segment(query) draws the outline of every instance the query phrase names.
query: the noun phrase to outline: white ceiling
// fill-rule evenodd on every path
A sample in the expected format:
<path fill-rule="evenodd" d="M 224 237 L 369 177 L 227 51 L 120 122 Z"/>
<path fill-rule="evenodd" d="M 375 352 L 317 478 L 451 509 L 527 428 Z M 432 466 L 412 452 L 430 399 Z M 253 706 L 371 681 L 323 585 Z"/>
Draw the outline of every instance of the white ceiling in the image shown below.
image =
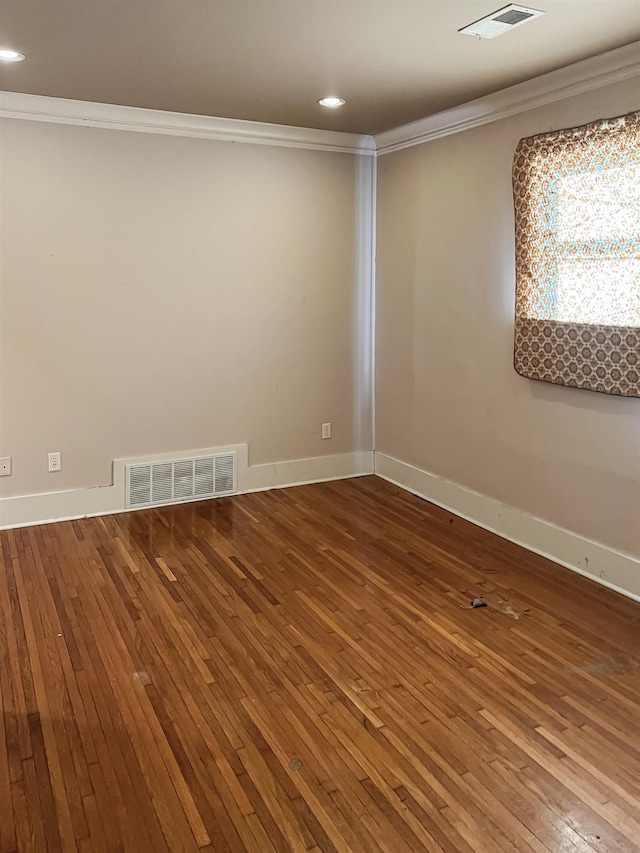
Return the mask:
<path fill-rule="evenodd" d="M 507 4 L 501 0 L 169 0 L 0 0 L 0 46 L 17 48 L 28 56 L 25 62 L 0 66 L 0 88 L 4 90 L 191 113 L 372 134 L 412 121 L 622 45 L 637 42 L 640 59 L 640 0 L 541 0 L 532 5 L 548 14 L 493 40 L 479 40 L 456 32 L 459 28 Z M 337 112 L 318 107 L 317 98 L 336 93 L 349 102 Z"/>

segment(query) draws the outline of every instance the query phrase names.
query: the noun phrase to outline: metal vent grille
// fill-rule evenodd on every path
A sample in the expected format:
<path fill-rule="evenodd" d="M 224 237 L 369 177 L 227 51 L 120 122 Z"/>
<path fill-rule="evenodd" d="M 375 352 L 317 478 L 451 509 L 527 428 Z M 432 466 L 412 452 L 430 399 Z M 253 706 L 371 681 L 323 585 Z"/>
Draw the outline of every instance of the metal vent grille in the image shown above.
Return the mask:
<path fill-rule="evenodd" d="M 202 496 L 214 493 L 214 457 L 207 457 L 209 458 L 196 459 L 194 463 L 195 474 L 194 485 L 194 496 Z"/>
<path fill-rule="evenodd" d="M 493 18 L 493 20 L 502 23 L 512 26 L 522 22 L 529 18 L 533 17 L 533 13 L 517 10 L 510 10 Z"/>
<path fill-rule="evenodd" d="M 148 504 L 151 502 L 151 465 L 143 465 L 129 467 L 128 474 L 127 493 L 128 505 L 133 506 Z"/>
<path fill-rule="evenodd" d="M 148 507 L 209 498 L 231 494 L 236 491 L 236 457 L 234 453 L 211 456 L 176 460 L 145 464 L 126 465 L 126 508 Z"/>
<path fill-rule="evenodd" d="M 234 457 L 230 455 L 225 456 L 220 456 L 215 458 L 215 490 L 216 494 L 233 491 L 234 486 Z"/>
<path fill-rule="evenodd" d="M 459 30 L 460 33 L 487 39 L 492 39 L 546 13 L 541 11 L 511 4 Z"/>

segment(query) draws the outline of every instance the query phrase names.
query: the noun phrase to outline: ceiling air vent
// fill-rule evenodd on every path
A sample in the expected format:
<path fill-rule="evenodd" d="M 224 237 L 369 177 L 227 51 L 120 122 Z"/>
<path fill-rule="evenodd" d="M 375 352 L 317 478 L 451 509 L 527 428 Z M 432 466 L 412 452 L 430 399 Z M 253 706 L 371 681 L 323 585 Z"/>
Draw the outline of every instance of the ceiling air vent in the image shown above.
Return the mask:
<path fill-rule="evenodd" d="M 210 498 L 232 494 L 236 491 L 235 473 L 236 467 L 236 457 L 234 452 L 219 455 L 140 464 L 126 465 L 126 509 L 149 507 Z"/>
<path fill-rule="evenodd" d="M 545 12 L 511 4 L 459 30 L 460 33 L 471 35 L 481 38 L 492 39 L 544 14 Z"/>

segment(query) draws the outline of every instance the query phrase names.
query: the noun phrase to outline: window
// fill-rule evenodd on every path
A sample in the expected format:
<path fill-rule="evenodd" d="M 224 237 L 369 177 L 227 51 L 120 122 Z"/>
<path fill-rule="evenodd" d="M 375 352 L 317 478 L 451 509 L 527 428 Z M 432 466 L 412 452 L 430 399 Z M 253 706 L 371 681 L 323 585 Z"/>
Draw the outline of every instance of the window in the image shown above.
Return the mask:
<path fill-rule="evenodd" d="M 516 309 L 514 362 L 517 372 L 530 378 L 625 396 L 640 396 L 640 113 L 520 140 L 512 164 L 516 230 Z"/>

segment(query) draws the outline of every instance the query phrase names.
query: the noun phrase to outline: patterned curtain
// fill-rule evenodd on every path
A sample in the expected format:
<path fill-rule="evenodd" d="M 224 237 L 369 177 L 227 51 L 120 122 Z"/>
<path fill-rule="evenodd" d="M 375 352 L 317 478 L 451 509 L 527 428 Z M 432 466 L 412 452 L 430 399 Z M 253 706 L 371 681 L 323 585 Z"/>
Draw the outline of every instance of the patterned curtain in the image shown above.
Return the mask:
<path fill-rule="evenodd" d="M 581 127 L 549 133 L 521 140 L 517 146 L 513 166 L 516 242 L 516 307 L 514 362 L 517 373 L 533 379 L 624 396 L 640 396 L 640 111 L 619 118 L 603 120 Z"/>

